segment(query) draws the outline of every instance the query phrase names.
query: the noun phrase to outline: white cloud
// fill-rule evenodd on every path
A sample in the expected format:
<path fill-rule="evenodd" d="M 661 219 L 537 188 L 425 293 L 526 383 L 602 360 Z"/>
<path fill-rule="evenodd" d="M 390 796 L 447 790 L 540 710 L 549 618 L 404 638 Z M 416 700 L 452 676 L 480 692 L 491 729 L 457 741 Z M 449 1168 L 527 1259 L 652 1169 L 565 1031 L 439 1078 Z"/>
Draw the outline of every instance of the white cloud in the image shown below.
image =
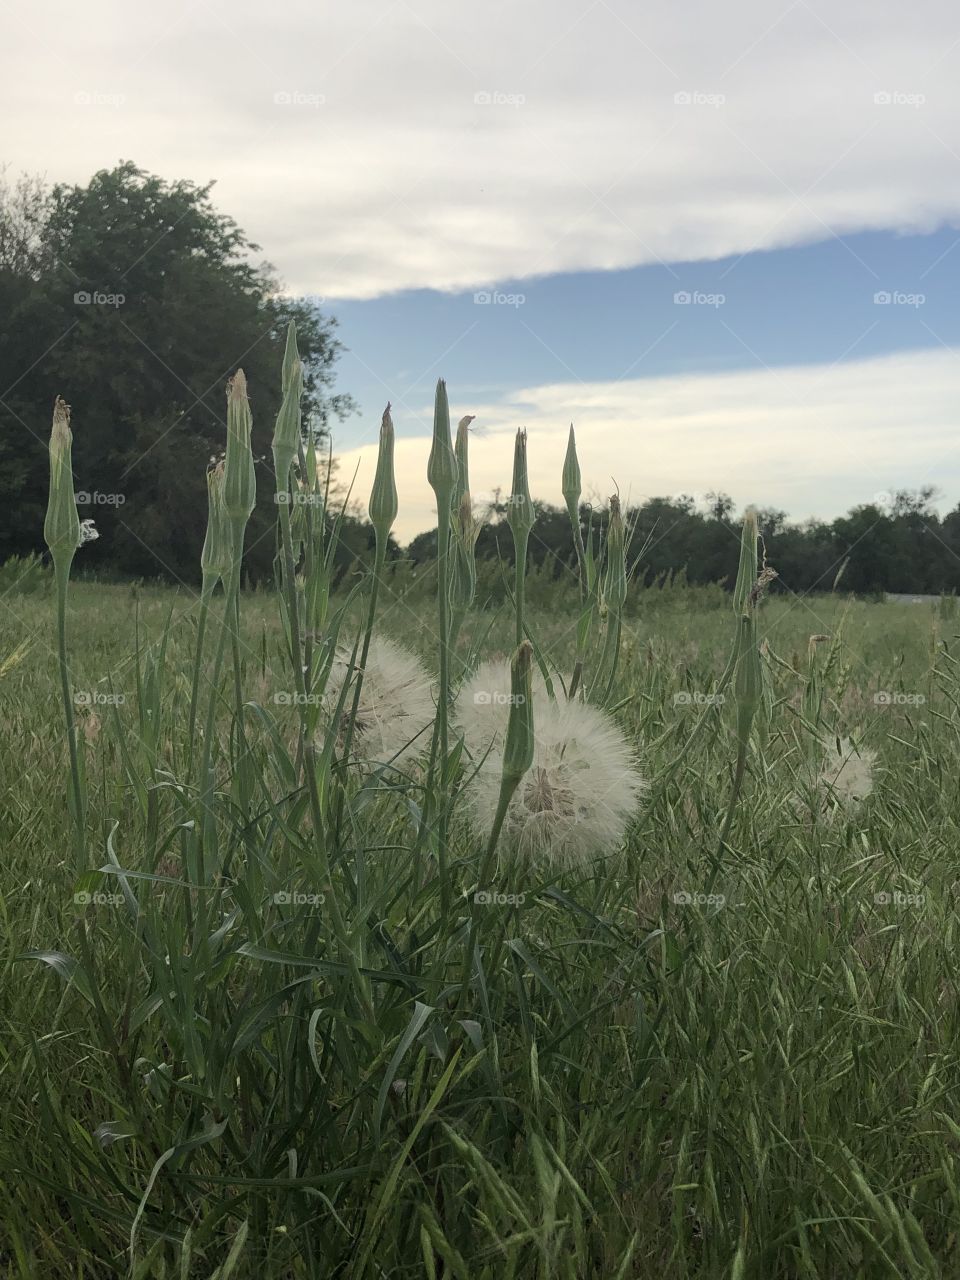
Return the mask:
<path fill-rule="evenodd" d="M 827 5 L 824 0 L 639 6 L 620 0 L 541 0 L 468 6 L 436 0 L 354 0 L 336 7 L 293 0 L 280 8 L 239 0 L 229 6 L 139 7 L 110 0 L 88 6 L 40 0 L 15 10 L 0 55 L 0 101 L 17 132 L 4 151 L 13 166 L 78 181 L 124 156 L 167 177 L 218 178 L 216 200 L 263 246 L 293 288 L 333 297 L 365 297 L 404 287 L 464 288 L 514 276 L 715 257 L 870 228 L 925 229 L 960 215 L 957 70 L 960 15 L 949 5 L 922 0 L 906 11 L 894 0 Z"/>
<path fill-rule="evenodd" d="M 521 389 L 497 404 L 458 405 L 455 386 L 450 388 L 456 412 L 476 412 L 478 429 L 471 443 L 471 483 L 475 494 L 509 493 L 514 430 L 527 426 L 531 490 L 536 498 L 560 504 L 560 477 L 569 421 L 575 421 L 585 494 L 603 502 L 616 485 L 630 503 L 649 497 L 727 491 L 743 506 L 752 503 L 782 507 L 796 520 L 812 515 L 830 517 L 886 491 L 935 483 L 950 507 L 960 501 L 960 438 L 956 423 L 960 392 L 960 361 L 950 352 L 912 353 L 840 365 L 796 367 L 781 370 L 665 377 L 616 382 L 557 384 Z M 395 445 L 400 515 L 395 531 L 402 542 L 435 524 L 435 508 L 426 477 L 429 437 L 400 437 Z M 351 477 L 359 463 L 356 495 L 365 502 L 374 472 L 376 449 L 372 443 L 340 454 L 340 476 Z"/>

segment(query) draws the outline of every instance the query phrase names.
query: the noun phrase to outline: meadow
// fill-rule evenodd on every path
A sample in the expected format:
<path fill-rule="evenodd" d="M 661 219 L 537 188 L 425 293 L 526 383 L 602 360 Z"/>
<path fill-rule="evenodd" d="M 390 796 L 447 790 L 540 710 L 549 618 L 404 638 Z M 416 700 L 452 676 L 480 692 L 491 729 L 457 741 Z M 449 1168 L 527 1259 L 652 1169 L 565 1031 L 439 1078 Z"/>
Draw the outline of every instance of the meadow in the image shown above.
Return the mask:
<path fill-rule="evenodd" d="M 0 698 L 3 856 L 0 1072 L 0 1261 L 7 1277 L 439 1277 L 461 1280 L 636 1277 L 943 1277 L 957 1275 L 960 1214 L 957 784 L 960 768 L 960 687 L 954 602 L 914 606 L 763 590 L 755 530 L 746 519 L 738 588 L 638 587 L 610 544 L 561 578 L 517 573 L 505 603 L 493 608 L 459 556 L 470 539 L 447 531 L 450 562 L 426 580 L 376 558 L 329 592 L 323 543 L 294 524 L 311 506 L 279 502 L 278 590 L 241 591 L 235 552 L 206 548 L 204 591 L 76 580 L 62 593 L 67 683 L 58 675 L 58 595 L 51 573 L 7 585 L 0 611 Z M 526 843 L 513 811 L 532 773 L 550 774 L 535 752 L 552 713 L 537 675 L 627 745 L 640 785 L 621 839 L 585 848 L 594 798 L 580 796 L 575 821 Z M 374 637 L 403 644 L 428 673 L 436 720 L 417 747 L 362 761 L 356 739 L 371 743 Z M 509 676 L 501 738 L 474 754 L 455 704 L 460 683 L 499 655 Z M 310 479 L 280 452 L 278 492 L 310 491 Z M 494 759 L 492 816 L 465 799 Z M 396 504 L 388 485 L 371 495 L 371 518 L 387 529 Z M 840 749 L 849 770 L 831 777 L 823 762 Z M 77 760 L 71 767 L 64 713 L 73 715 Z M 526 489 L 519 441 L 513 495 Z M 510 528 L 523 545 L 522 501 Z"/>

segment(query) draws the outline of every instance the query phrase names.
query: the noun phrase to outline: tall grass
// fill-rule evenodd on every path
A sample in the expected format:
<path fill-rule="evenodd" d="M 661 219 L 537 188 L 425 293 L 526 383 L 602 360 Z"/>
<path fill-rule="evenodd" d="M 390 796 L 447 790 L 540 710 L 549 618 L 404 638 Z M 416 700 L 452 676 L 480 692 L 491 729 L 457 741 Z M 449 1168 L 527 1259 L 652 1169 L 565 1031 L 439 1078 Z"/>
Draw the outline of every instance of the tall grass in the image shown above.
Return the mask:
<path fill-rule="evenodd" d="M 298 356 L 289 334 L 273 452 L 278 522 L 277 592 L 241 594 L 238 577 L 249 505 L 249 413 L 242 381 L 231 382 L 222 512 L 214 478 L 200 597 L 66 584 L 78 540 L 61 487 L 51 491 L 57 596 L 28 595 L 3 619 L 3 652 L 17 652 L 22 625 L 41 638 L 0 676 L 7 833 L 2 1140 L 4 1266 L 7 1276 L 280 1277 L 947 1276 L 957 1272 L 958 1177 L 955 826 L 952 786 L 960 755 L 960 687 L 950 623 L 928 611 L 763 596 L 754 521 L 747 517 L 733 615 L 704 592 L 681 608 L 678 591 L 630 591 L 625 529 L 613 502 L 603 546 L 583 538 L 563 609 L 523 566 L 530 537 L 525 441 L 518 439 L 510 514 L 518 567 L 504 609 L 485 611 L 471 558 L 466 430 L 452 446 L 445 386 L 438 387 L 432 478 L 441 520 L 433 598 L 387 569 L 382 552 L 397 510 L 388 413 L 370 508 L 378 546 L 363 581 L 337 596 L 331 578 L 337 522 L 300 432 Z M 547 687 L 556 700 L 604 705 L 640 751 L 649 791 L 625 840 L 560 869 L 520 855 L 503 841 L 504 815 L 529 781 Z M 410 746 L 390 760 L 373 755 L 374 642 L 381 634 L 411 638 L 435 680 L 435 717 Z M 461 678 L 497 650 L 513 656 L 503 742 L 486 757 L 470 748 L 456 705 Z M 880 752 L 874 795 L 855 807 L 817 783 L 818 761 L 841 730 Z M 492 759 L 502 768 L 498 816 L 485 840 L 468 818 L 471 788 Z M 579 522 L 579 483 L 570 454 L 560 484 Z M 64 848 L 66 799 L 78 837 Z"/>

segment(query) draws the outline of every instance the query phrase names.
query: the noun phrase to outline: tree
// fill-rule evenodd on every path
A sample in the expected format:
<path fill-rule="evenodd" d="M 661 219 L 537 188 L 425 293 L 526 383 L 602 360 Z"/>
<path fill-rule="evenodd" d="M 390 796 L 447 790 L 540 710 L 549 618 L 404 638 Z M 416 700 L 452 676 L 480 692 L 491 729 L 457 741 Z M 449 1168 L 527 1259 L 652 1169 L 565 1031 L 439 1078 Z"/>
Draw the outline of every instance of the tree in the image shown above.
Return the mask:
<path fill-rule="evenodd" d="M 73 407 L 75 488 L 92 498 L 80 516 L 95 519 L 102 537 L 85 554 L 85 564 L 118 573 L 195 582 L 206 517 L 205 467 L 225 444 L 225 384 L 237 367 L 243 367 L 250 385 L 258 477 L 258 508 L 248 530 L 246 569 L 253 577 L 269 574 L 275 549 L 270 442 L 280 395 L 280 369 L 286 325 L 296 319 L 305 373 L 305 413 L 324 429 L 330 417 L 351 412 L 352 402 L 331 390 L 340 346 L 333 321 L 308 300 L 284 298 L 270 266 L 252 260 L 259 248 L 210 203 L 211 185 L 164 181 L 126 163 L 96 174 L 86 186 L 56 185 L 41 198 L 30 180 L 0 194 L 0 302 L 8 319 L 0 370 L 6 392 L 0 409 L 0 558 L 39 547 L 46 483 L 46 441 L 53 398 L 61 393 Z"/>

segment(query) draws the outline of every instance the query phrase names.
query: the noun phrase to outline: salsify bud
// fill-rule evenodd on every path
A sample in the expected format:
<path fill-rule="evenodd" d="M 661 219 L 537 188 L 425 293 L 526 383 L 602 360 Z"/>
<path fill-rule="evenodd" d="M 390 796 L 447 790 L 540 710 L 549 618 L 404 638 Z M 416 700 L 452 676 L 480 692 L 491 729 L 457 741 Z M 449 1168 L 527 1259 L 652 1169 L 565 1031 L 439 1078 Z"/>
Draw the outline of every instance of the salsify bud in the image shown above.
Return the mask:
<path fill-rule="evenodd" d="M 295 321 L 291 319 L 287 329 L 285 349 L 282 366 L 281 383 L 282 394 L 286 395 L 291 376 L 301 363 L 297 343 L 297 333 Z"/>
<path fill-rule="evenodd" d="M 535 524 L 536 514 L 530 494 L 528 480 L 527 449 L 527 436 L 525 428 L 517 431 L 515 443 L 513 478 L 507 520 L 516 542 L 525 539 Z"/>
<path fill-rule="evenodd" d="M 74 492 L 72 466 L 72 433 L 70 427 L 70 408 L 59 396 L 55 403 L 49 449 L 50 472 L 48 505 L 44 525 L 44 537 L 58 572 L 62 569 L 68 572 L 74 555 L 81 541 L 81 529 Z"/>
<path fill-rule="evenodd" d="M 246 380 L 242 370 L 238 370 L 228 384 L 227 401 L 227 442 L 225 463 L 224 504 L 226 515 L 235 532 L 245 526 L 256 504 L 256 480 L 251 443 L 252 417 L 247 392 Z"/>
<path fill-rule="evenodd" d="M 562 471 L 562 480 L 561 489 L 571 520 L 576 523 L 579 519 L 579 502 L 582 491 L 582 478 L 577 454 L 574 428 L 572 423 L 569 432 L 568 443 Z"/>
<path fill-rule="evenodd" d="M 380 431 L 378 456 L 375 477 L 368 505 L 369 518 L 374 528 L 378 544 L 385 544 L 398 512 L 398 496 L 395 479 L 394 452 L 394 428 L 388 402 L 382 418 Z"/>
<path fill-rule="evenodd" d="M 224 486 L 224 465 L 222 461 L 207 471 L 208 517 L 206 533 L 201 555 L 201 569 L 204 588 L 212 589 L 218 580 L 227 576 L 231 559 L 229 533 L 224 508 L 223 490 Z"/>
<path fill-rule="evenodd" d="M 436 494 L 438 506 L 450 509 L 457 489 L 458 471 L 457 461 L 450 437 L 449 407 L 445 382 L 440 378 L 436 387 L 433 439 L 427 467 L 428 482 Z"/>
<path fill-rule="evenodd" d="M 511 663 L 511 696 L 503 759 L 503 785 L 516 785 L 533 763 L 535 742 L 532 695 L 532 673 L 533 651 L 529 641 L 525 640 L 518 646 Z"/>
<path fill-rule="evenodd" d="M 278 494 L 287 492 L 293 461 L 297 454 L 297 446 L 300 442 L 300 399 L 303 388 L 303 372 L 297 352 L 297 336 L 292 324 L 293 334 L 293 353 L 291 357 L 291 344 L 287 343 L 287 354 L 283 361 L 283 398 L 274 428 L 273 450 L 274 458 L 274 472 Z"/>
<path fill-rule="evenodd" d="M 458 500 L 462 500 L 463 494 L 469 494 L 470 489 L 469 480 L 468 450 L 469 442 L 469 426 L 475 419 L 475 415 L 466 415 L 460 419 L 455 440 L 455 453 L 458 469 Z"/>
<path fill-rule="evenodd" d="M 469 493 L 463 493 L 453 526 L 453 568 L 450 592 L 451 603 L 454 608 L 464 613 L 472 606 L 476 590 L 475 547 L 480 528 L 473 518 L 471 501 Z"/>
<path fill-rule="evenodd" d="M 733 595 L 733 605 L 735 613 L 740 616 L 747 610 L 758 576 L 758 556 L 757 552 L 758 528 L 756 511 L 750 507 L 745 514 L 742 532 L 738 573 Z"/>
<path fill-rule="evenodd" d="M 738 619 L 739 634 L 738 639 L 739 654 L 735 684 L 735 694 L 737 706 L 737 737 L 742 748 L 746 747 L 754 717 L 759 707 L 763 694 L 762 666 L 757 639 L 756 615 L 748 605 L 748 612 Z"/>
<path fill-rule="evenodd" d="M 610 497 L 610 514 L 608 526 L 606 557 L 606 572 L 603 595 L 605 605 L 617 611 L 621 610 L 626 600 L 627 588 L 625 528 L 619 498 L 615 495 Z"/>

